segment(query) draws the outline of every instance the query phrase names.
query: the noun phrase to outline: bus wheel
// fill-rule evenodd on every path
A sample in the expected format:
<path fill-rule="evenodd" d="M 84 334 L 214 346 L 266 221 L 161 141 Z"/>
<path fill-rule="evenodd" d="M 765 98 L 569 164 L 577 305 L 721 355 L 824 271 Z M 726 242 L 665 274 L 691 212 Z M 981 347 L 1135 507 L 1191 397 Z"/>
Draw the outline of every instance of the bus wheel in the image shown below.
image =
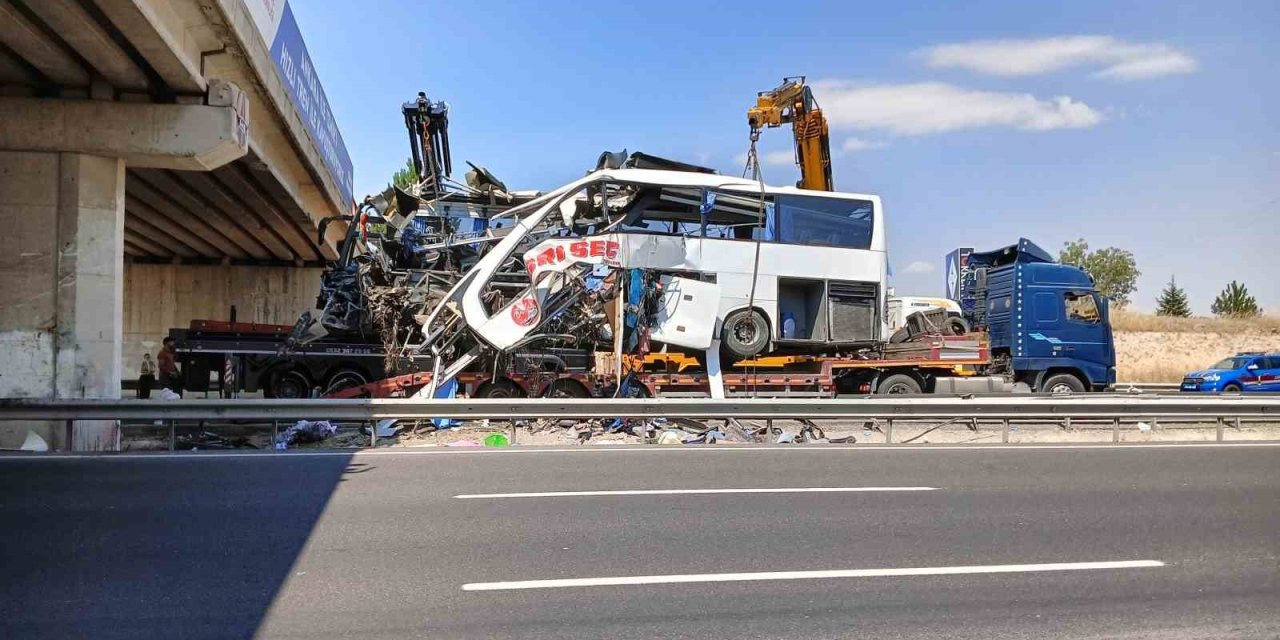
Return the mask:
<path fill-rule="evenodd" d="M 923 392 L 920 384 L 914 377 L 904 374 L 895 374 L 887 377 L 879 383 L 876 393 L 884 395 L 909 394 L 919 394 Z"/>
<path fill-rule="evenodd" d="M 721 339 L 723 350 L 735 360 L 742 360 L 751 358 L 762 352 L 769 342 L 768 326 L 763 316 L 756 309 L 743 309 L 732 313 L 724 320 Z"/>
<path fill-rule="evenodd" d="M 309 398 L 311 386 L 310 381 L 304 373 L 296 369 L 284 369 L 272 375 L 270 383 L 264 390 L 264 396 L 272 398 L 293 399 Z"/>
<path fill-rule="evenodd" d="M 517 398 L 524 397 L 525 393 L 520 387 L 510 380 L 503 379 L 481 385 L 476 391 L 475 398 Z"/>

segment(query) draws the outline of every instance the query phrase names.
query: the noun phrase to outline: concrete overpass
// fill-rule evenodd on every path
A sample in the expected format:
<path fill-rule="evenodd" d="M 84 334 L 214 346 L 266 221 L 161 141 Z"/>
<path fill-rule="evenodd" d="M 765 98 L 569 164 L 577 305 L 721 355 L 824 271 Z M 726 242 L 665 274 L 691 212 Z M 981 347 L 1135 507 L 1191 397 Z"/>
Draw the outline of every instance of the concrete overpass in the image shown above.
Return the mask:
<path fill-rule="evenodd" d="M 316 238 L 319 219 L 351 210 L 351 163 L 286 0 L 0 0 L 0 229 L 0 397 L 118 397 L 121 377 L 134 377 L 143 351 L 154 352 L 166 329 L 198 317 L 224 317 L 233 303 L 244 321 L 289 322 L 308 306 L 318 286 L 318 267 L 334 256 L 335 225 L 325 243 Z M 112 448 L 117 438 L 113 423 L 76 425 L 75 448 Z M 45 428 L 43 435 L 61 447 L 61 429 Z M 0 447 L 11 446 L 21 434 L 0 432 Z"/>

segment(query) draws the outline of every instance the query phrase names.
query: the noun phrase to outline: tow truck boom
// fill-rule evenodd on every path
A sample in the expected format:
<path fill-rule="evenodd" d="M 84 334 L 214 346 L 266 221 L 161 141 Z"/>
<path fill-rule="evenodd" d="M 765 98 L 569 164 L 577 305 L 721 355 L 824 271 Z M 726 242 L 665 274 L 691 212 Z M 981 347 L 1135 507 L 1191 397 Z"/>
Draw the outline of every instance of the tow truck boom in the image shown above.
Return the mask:
<path fill-rule="evenodd" d="M 801 179 L 797 186 L 804 189 L 827 191 L 835 190 L 832 175 L 829 131 L 828 124 L 803 76 L 785 78 L 780 86 L 768 91 L 758 93 L 756 106 L 748 110 L 748 119 L 751 129 L 752 140 L 756 139 L 763 128 L 775 128 L 788 123 L 792 125 L 797 163 L 801 171 Z"/>

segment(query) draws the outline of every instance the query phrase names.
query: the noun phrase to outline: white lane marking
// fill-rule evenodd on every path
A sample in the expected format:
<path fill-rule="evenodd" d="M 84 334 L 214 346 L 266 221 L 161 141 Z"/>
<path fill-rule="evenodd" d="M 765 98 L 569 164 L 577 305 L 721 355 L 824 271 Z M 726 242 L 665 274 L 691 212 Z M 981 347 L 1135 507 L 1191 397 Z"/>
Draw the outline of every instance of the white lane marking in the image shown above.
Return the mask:
<path fill-rule="evenodd" d="M 757 494 L 780 493 L 841 493 L 864 492 L 901 492 L 934 491 L 939 489 L 935 487 L 803 487 L 799 488 L 738 488 L 716 489 L 677 489 L 631 490 L 567 491 L 515 493 L 473 494 L 454 495 L 454 498 L 461 499 L 540 498 L 561 497 L 620 496 L 676 495 L 715 494 Z"/>
<path fill-rule="evenodd" d="M 848 578 L 889 577 L 1046 572 L 1115 569 L 1149 568 L 1165 566 L 1163 562 L 1152 560 L 996 565 L 838 570 L 798 571 L 668 575 L 633 576 L 471 583 L 462 585 L 463 591 L 482 591 L 663 584 Z"/>
<path fill-rule="evenodd" d="M 16 461 L 121 460 L 154 459 L 220 459 L 224 458 L 253 459 L 288 457 L 432 455 L 491 455 L 569 453 L 647 453 L 752 452 L 768 453 L 785 452 L 830 453 L 972 451 L 1084 450 L 1171 449 L 1220 448 L 1224 449 L 1269 448 L 1280 447 L 1280 442 L 1248 442 L 1214 443 L 1082 444 L 1042 445 L 1020 444 L 998 445 L 918 445 L 794 446 L 724 445 L 673 447 L 641 445 L 585 446 L 573 448 L 462 448 L 434 447 L 383 449 L 372 451 L 360 449 L 341 449 L 329 451 L 259 452 L 212 452 L 105 454 L 18 454 L 0 455 L 0 463 Z"/>

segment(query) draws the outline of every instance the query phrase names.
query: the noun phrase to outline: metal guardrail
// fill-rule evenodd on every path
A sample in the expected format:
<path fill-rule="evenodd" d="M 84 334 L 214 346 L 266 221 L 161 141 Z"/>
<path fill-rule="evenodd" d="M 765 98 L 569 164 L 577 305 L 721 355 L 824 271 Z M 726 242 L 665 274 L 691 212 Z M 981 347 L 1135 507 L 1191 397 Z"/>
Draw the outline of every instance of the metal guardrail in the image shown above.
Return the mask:
<path fill-rule="evenodd" d="M 1083 396 L 872 397 L 845 399 L 787 398 L 751 399 L 571 399 L 549 398 L 485 399 L 243 400 L 176 400 L 172 401 L 0 399 L 0 421 L 19 420 L 280 420 L 315 419 L 361 421 L 388 419 L 420 420 L 434 418 L 482 419 L 591 418 L 789 419 L 892 418 L 947 419 L 1101 419 L 1131 417 L 1158 418 L 1267 418 L 1280 420 L 1280 396 L 1196 396 L 1107 394 Z"/>
<path fill-rule="evenodd" d="M 1147 383 L 1143 382 L 1131 383 L 1115 383 L 1115 390 L 1119 392 L 1132 391 L 1175 391 L 1180 389 L 1180 383 Z"/>

